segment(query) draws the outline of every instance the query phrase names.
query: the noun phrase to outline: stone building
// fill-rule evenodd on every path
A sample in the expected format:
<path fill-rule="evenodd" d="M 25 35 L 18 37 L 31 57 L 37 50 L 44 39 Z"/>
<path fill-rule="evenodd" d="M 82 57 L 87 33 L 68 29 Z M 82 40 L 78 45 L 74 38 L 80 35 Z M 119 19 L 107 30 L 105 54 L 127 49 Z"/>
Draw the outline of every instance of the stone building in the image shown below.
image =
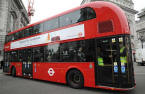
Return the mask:
<path fill-rule="evenodd" d="M 128 19 L 128 20 L 130 27 L 131 32 L 132 44 L 132 48 L 134 49 L 135 48 L 134 44 L 136 44 L 137 38 L 136 30 L 135 25 L 135 15 L 137 12 L 138 11 L 134 10 L 134 4 L 132 0 L 83 0 L 81 4 L 84 4 L 89 2 L 98 1 L 106 1 L 111 2 L 117 5 L 124 10 L 125 13 Z"/>
<path fill-rule="evenodd" d="M 27 25 L 29 22 L 27 12 L 22 2 L 22 0 L 0 0 L 0 62 L 3 58 L 3 48 L 5 39 L 5 35 L 9 32 L 11 32 L 22 27 Z"/>
<path fill-rule="evenodd" d="M 138 41 L 138 46 L 136 47 L 141 48 L 145 48 L 145 7 L 144 10 L 143 8 L 139 14 L 138 12 L 138 16 L 139 20 L 137 21 L 136 22 L 136 29 Z"/>

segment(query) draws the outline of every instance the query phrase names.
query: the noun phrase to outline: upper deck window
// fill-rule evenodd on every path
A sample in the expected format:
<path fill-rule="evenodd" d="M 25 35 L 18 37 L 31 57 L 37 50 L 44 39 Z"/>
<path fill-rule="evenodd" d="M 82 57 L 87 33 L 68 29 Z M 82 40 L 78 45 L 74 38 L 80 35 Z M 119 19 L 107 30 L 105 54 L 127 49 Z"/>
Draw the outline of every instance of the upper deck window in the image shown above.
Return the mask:
<path fill-rule="evenodd" d="M 60 18 L 60 27 L 67 26 L 65 25 L 75 24 L 75 23 L 84 21 L 89 20 L 95 18 L 96 18 L 96 16 L 95 12 L 92 8 L 86 7 L 87 8 L 83 8 L 81 9 L 70 13 L 62 16 Z"/>
<path fill-rule="evenodd" d="M 107 21 L 99 22 L 99 33 L 112 32 L 113 32 L 113 24 L 111 20 L 109 20 Z"/>
<path fill-rule="evenodd" d="M 59 26 L 59 25 L 58 21 L 59 23 L 58 18 L 54 18 L 54 19 L 49 20 L 45 22 L 44 23 L 44 32 L 47 31 L 58 28 Z"/>
<path fill-rule="evenodd" d="M 28 28 L 24 30 L 24 37 L 26 37 L 30 36 L 30 32 L 29 28 Z"/>
<path fill-rule="evenodd" d="M 80 17 L 78 21 L 78 22 L 85 21 L 91 19 L 96 18 L 96 14 L 94 10 L 92 8 L 86 7 L 87 8 L 82 8 L 80 11 Z"/>
<path fill-rule="evenodd" d="M 31 31 L 31 35 L 37 34 L 43 32 L 43 25 L 45 24 L 42 23 L 40 24 L 36 24 L 38 25 L 33 26 L 33 28 L 31 28 L 30 33 Z"/>
<path fill-rule="evenodd" d="M 73 12 L 71 12 L 67 14 L 63 15 L 59 17 L 54 18 L 39 24 L 32 26 L 28 28 L 26 28 L 18 32 L 11 35 L 8 35 L 7 39 L 6 37 L 6 42 L 8 42 L 14 40 L 15 40 L 26 37 L 36 34 L 43 32 L 46 32 L 50 30 L 65 26 L 72 24 L 73 24 L 84 21 L 96 18 L 96 14 L 94 10 L 93 9 L 89 7 L 85 7 L 85 8 L 80 9 Z"/>
<path fill-rule="evenodd" d="M 87 20 L 91 19 L 96 18 L 96 14 L 94 10 L 91 8 L 86 8 L 87 14 Z"/>
<path fill-rule="evenodd" d="M 24 31 L 22 30 L 23 31 L 19 31 L 19 38 L 23 38 L 24 36 Z"/>

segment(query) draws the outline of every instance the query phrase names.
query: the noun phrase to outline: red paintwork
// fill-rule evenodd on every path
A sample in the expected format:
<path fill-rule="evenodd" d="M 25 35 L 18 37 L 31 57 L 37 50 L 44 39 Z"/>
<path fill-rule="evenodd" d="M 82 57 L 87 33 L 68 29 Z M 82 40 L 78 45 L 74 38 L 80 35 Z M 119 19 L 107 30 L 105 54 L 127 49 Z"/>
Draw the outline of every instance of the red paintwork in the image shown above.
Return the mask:
<path fill-rule="evenodd" d="M 8 35 L 18 32 L 22 30 L 41 23 L 56 17 L 62 16 L 63 15 L 85 7 L 90 7 L 94 9 L 96 13 L 96 17 L 97 18 L 86 21 L 81 22 L 71 25 L 70 25 L 53 30 L 37 34 L 38 35 L 45 33 L 51 32 L 67 28 L 77 25 L 82 24 L 86 25 L 85 26 L 85 36 L 84 38 L 80 38 L 68 40 L 53 42 L 51 43 L 60 43 L 72 41 L 81 40 L 99 37 L 109 36 L 123 34 L 130 34 L 128 23 L 127 19 L 124 13 L 120 8 L 115 5 L 111 3 L 100 1 L 97 2 L 94 2 L 86 4 L 68 11 L 62 13 L 44 20 L 27 26 L 18 30 L 9 33 Z M 69 69 L 74 68 L 75 68 L 81 71 L 84 76 L 84 86 L 88 87 L 101 88 L 113 90 L 129 90 L 127 89 L 120 89 L 108 87 L 100 86 L 95 86 L 95 80 L 94 63 L 92 62 L 84 62 L 66 63 L 62 62 L 58 63 L 59 62 L 53 63 L 36 63 L 34 62 L 33 65 L 33 78 L 35 79 L 39 79 L 49 81 L 57 82 L 62 83 L 66 83 L 66 74 Z M 113 22 L 114 27 L 114 31 L 113 32 L 103 33 L 99 33 L 98 30 L 98 22 L 106 21 L 111 19 Z M 13 66 L 17 67 L 16 68 L 16 72 L 17 76 L 22 76 L 22 63 L 11 63 L 10 69 Z M 56 73 L 52 76 L 49 76 L 48 71 L 49 68 L 53 68 L 55 72 Z M 4 47 L 5 51 L 10 51 L 10 42 L 4 45 L 6 46 Z M 49 45 L 47 44 L 41 44 L 39 45 L 35 45 L 27 47 L 22 48 L 18 48 L 21 49 L 33 47 L 45 45 Z M 91 69 L 89 68 L 90 64 L 92 64 L 92 68 Z M 35 35 L 31 36 L 28 36 L 30 37 L 37 36 Z M 36 64 L 36 73 L 35 70 L 35 65 Z M 25 39 L 25 38 L 21 38 L 23 39 L 18 39 L 20 40 Z M 14 49 L 12 50 L 16 50 L 18 49 Z M 14 40 L 17 41 L 19 40 Z M 20 66 L 17 65 L 19 64 Z"/>
<path fill-rule="evenodd" d="M 4 51 L 10 51 L 10 46 L 11 42 L 10 42 L 4 45 Z"/>
<path fill-rule="evenodd" d="M 126 89 L 128 88 L 118 88 L 105 86 L 98 86 L 98 84 L 95 88 L 105 89 L 108 90 L 121 91 L 128 91 L 134 89 L 136 87 L 130 88 Z"/>
<path fill-rule="evenodd" d="M 54 63 L 33 63 L 33 77 L 34 79 L 38 79 L 50 81 L 62 83 L 66 83 L 66 75 L 67 71 L 74 68 L 77 69 L 81 71 L 84 77 L 84 86 L 91 87 L 95 87 L 95 83 L 94 68 L 94 63 L 92 62 L 87 62 L 79 63 L 81 62 L 76 63 L 78 62 L 72 63 L 74 62 L 70 63 L 72 62 L 67 63 L 69 62 L 63 62 L 59 63 L 58 62 Z M 53 76 L 49 76 L 48 72 L 49 68 L 53 68 L 55 72 Z M 90 64 L 92 65 L 92 68 L 89 68 Z M 36 67 L 36 73 L 35 70 L 35 65 Z"/>
<path fill-rule="evenodd" d="M 16 76 L 22 76 L 22 63 L 20 62 L 11 62 L 10 67 L 11 70 L 13 66 L 16 68 Z M 11 74 L 11 71 L 10 72 Z"/>

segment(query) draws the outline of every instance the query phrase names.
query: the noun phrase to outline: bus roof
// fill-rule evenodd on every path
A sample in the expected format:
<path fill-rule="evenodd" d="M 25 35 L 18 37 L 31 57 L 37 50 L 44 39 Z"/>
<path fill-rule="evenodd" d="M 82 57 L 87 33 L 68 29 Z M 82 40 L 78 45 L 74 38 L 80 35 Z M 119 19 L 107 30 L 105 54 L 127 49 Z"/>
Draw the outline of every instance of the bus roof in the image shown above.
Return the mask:
<path fill-rule="evenodd" d="M 94 1 L 96 2 L 91 2 L 80 6 L 66 11 L 58 14 L 56 15 L 45 19 L 34 23 L 26 26 L 24 27 L 9 33 L 7 34 L 10 35 L 20 31 L 28 28 L 36 25 L 42 23 L 51 19 L 54 18 L 67 14 L 79 9 L 87 7 L 90 7 L 94 9 L 96 8 L 99 9 L 103 7 L 107 7 L 114 11 L 115 11 L 116 15 L 117 13 L 118 18 L 122 19 L 119 21 L 123 21 L 124 24 L 124 21 L 127 21 L 126 18 L 123 17 L 126 17 L 124 12 L 117 6 L 114 4 L 109 2 L 99 1 Z"/>

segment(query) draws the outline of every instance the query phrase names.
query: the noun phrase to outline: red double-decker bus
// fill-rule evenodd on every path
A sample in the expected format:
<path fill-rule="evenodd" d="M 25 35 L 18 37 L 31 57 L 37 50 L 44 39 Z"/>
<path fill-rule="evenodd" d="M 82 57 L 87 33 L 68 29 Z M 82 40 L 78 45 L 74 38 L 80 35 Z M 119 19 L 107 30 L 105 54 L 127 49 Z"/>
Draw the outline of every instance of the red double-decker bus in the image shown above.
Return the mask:
<path fill-rule="evenodd" d="M 30 78 L 49 81 L 67 84 L 74 88 L 90 87 L 97 88 L 101 88 L 115 90 L 129 90 L 135 88 L 134 72 L 133 67 L 130 37 L 130 32 L 127 19 L 124 13 L 120 8 L 115 5 L 111 3 L 99 1 L 97 2 L 92 2 L 73 9 L 44 20 L 27 26 L 18 30 L 9 33 L 6 37 L 6 42 L 4 48 L 5 53 L 4 56 L 4 72 L 12 75 L 13 76 L 17 76 Z"/>

